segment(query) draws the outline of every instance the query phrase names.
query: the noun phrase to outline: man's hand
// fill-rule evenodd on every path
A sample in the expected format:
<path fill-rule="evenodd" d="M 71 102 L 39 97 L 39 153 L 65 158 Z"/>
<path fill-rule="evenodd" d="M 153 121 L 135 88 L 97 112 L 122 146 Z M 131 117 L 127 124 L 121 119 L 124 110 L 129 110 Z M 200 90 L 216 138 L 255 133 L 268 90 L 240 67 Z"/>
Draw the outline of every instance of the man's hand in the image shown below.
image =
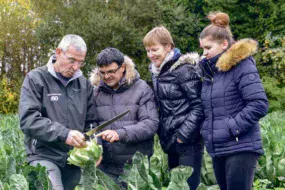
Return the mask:
<path fill-rule="evenodd" d="M 119 136 L 117 132 L 113 130 L 106 130 L 96 135 L 96 137 L 102 137 L 102 139 L 111 142 L 109 143 L 113 143 L 115 141 L 119 141 Z"/>
<path fill-rule="evenodd" d="M 83 148 L 87 146 L 87 144 L 86 144 L 84 135 L 80 132 L 76 130 L 70 130 L 70 133 L 69 131 L 68 136 L 65 143 L 71 146 L 78 148 Z"/>

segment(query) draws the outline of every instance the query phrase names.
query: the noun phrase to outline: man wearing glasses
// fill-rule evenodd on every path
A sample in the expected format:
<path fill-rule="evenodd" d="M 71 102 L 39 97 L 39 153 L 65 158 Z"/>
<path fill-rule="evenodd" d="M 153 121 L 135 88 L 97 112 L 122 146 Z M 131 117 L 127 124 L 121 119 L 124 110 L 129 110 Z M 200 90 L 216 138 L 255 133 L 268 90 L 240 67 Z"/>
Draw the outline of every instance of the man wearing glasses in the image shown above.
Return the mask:
<path fill-rule="evenodd" d="M 90 78 L 92 83 L 95 87 L 94 91 L 96 112 L 96 121 L 100 124 L 110 119 L 128 109 L 130 109 L 130 113 L 129 113 L 118 121 L 105 127 L 96 137 L 102 137 L 103 153 L 103 159 L 99 167 L 103 171 L 119 184 L 118 179 L 119 175 L 122 174 L 124 165 L 127 161 L 130 161 L 135 152 L 138 151 L 150 157 L 153 153 L 153 138 L 158 128 L 158 122 L 159 124 L 157 109 L 155 104 L 153 91 L 140 77 L 138 72 L 136 71 L 135 66 L 131 59 L 125 56 L 118 50 L 114 48 L 107 48 L 102 50 L 97 57 L 97 66 Z"/>
<path fill-rule="evenodd" d="M 84 41 L 80 36 L 74 35 L 64 35 L 54 54 L 45 66 L 34 69 L 28 73 L 22 85 L 19 109 L 20 126 L 25 135 L 25 145 L 27 154 L 28 162 L 32 165 L 36 166 L 38 164 L 45 166 L 48 172 L 53 188 L 57 190 L 70 189 L 74 189 L 81 176 L 81 172 L 79 167 L 67 164 L 68 152 L 72 147 L 76 147 L 80 148 L 86 146 L 83 132 L 89 130 L 93 123 L 95 110 L 93 105 L 93 88 L 89 81 L 84 77 L 80 68 L 85 64 L 84 62 L 87 49 Z"/>

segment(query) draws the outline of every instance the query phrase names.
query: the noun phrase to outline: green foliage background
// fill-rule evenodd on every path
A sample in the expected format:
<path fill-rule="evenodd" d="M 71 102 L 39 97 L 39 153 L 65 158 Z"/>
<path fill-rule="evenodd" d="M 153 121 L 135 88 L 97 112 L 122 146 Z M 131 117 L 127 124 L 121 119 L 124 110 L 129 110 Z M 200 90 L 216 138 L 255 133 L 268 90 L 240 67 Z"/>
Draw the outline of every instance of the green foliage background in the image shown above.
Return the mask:
<path fill-rule="evenodd" d="M 231 29 L 236 39 L 250 37 L 258 40 L 260 47 L 256 57 L 260 74 L 263 79 L 271 105 L 270 111 L 284 109 L 284 93 L 285 75 L 285 62 L 284 56 L 285 44 L 284 40 L 285 36 L 285 4 L 283 0 L 219 0 L 213 1 L 207 0 L 109 0 L 4 0 L 0 0 L 0 35 L 0 80 L 2 84 L 0 88 L 1 93 L 0 104 L 7 107 L 0 106 L 0 113 L 16 113 L 17 109 L 18 99 L 12 101 L 8 94 L 13 94 L 18 98 L 21 84 L 26 73 L 32 69 L 46 64 L 48 59 L 63 36 L 69 33 L 73 33 L 83 36 L 88 46 L 87 60 L 88 65 L 83 68 L 86 77 L 95 65 L 95 58 L 102 49 L 112 46 L 119 49 L 134 60 L 142 78 L 149 81 L 148 62 L 142 42 L 144 35 L 155 26 L 162 25 L 166 26 L 171 32 L 177 47 L 181 49 L 182 53 L 193 51 L 202 52 L 199 48 L 198 39 L 199 34 L 209 22 L 205 17 L 209 12 L 219 10 L 228 13 L 231 19 Z"/>

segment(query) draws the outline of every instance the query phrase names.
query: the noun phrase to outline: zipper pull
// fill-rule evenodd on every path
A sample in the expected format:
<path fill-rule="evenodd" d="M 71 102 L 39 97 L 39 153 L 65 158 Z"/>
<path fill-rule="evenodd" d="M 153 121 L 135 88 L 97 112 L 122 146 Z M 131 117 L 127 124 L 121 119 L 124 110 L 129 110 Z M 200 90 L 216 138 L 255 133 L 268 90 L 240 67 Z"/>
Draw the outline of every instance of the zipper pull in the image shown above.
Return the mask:
<path fill-rule="evenodd" d="M 239 141 L 237 136 L 236 139 L 237 143 Z"/>

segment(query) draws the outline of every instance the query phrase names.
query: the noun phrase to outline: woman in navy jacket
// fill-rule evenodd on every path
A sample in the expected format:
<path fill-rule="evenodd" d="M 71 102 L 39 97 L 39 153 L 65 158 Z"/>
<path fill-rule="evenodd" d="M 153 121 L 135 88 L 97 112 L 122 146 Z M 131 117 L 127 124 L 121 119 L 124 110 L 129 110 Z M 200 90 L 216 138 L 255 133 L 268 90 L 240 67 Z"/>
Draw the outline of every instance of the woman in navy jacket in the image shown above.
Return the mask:
<path fill-rule="evenodd" d="M 162 148 L 168 155 L 168 163 L 169 169 L 182 165 L 190 166 L 194 169 L 192 174 L 188 181 L 191 190 L 195 190 L 200 182 L 200 177 L 202 161 L 203 147 L 200 136 L 200 128 L 203 118 L 203 109 L 200 96 L 202 83 L 198 74 L 196 63 L 198 63 L 199 57 L 198 55 L 190 54 L 182 55 L 179 49 L 174 47 L 174 44 L 170 33 L 164 26 L 154 28 L 144 37 L 143 42 L 147 52 L 147 55 L 151 62 L 150 67 L 156 100 L 159 108 L 160 120 L 158 135 L 159 135 Z"/>
<path fill-rule="evenodd" d="M 212 158 L 215 175 L 221 190 L 249 190 L 252 186 L 254 176 L 254 172 L 259 156 L 264 153 L 262 147 L 260 128 L 258 121 L 265 116 L 268 110 L 268 101 L 257 70 L 254 58 L 252 56 L 257 50 L 257 42 L 251 39 L 245 39 L 234 42 L 229 26 L 229 18 L 227 14 L 219 12 L 209 14 L 208 18 L 211 20 L 211 24 L 206 27 L 200 35 L 200 45 L 203 49 L 205 58 L 200 61 L 200 66 L 203 71 L 203 81 L 201 98 L 204 108 L 205 120 L 202 126 L 201 132 L 208 152 Z"/>

